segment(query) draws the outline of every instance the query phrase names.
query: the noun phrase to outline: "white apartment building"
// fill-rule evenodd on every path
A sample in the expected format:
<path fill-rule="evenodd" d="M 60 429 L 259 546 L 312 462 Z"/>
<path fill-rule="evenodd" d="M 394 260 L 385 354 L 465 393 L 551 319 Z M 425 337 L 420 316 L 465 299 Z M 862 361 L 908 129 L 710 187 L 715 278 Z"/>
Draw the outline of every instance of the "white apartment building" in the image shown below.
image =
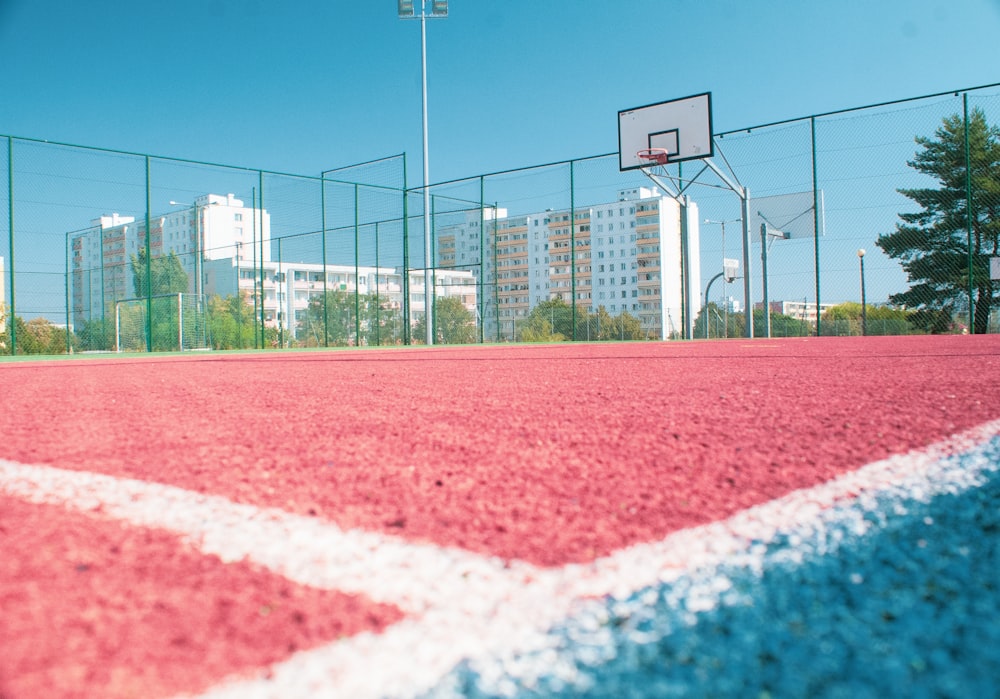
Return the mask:
<path fill-rule="evenodd" d="M 324 292 L 345 292 L 349 294 L 376 294 L 384 300 L 386 307 L 401 313 L 404 301 L 403 276 L 401 269 L 379 267 L 290 262 L 265 261 L 262 265 L 234 259 L 205 261 L 205 291 L 210 295 L 230 296 L 240 292 L 246 298 L 259 298 L 263 268 L 263 310 L 265 326 L 281 328 L 291 339 L 309 331 L 302 326 L 311 299 L 322 297 Z M 458 297 L 474 317 L 477 311 L 477 290 L 475 276 L 467 270 L 433 270 L 432 278 L 437 298 Z M 409 269 L 410 323 L 415 322 L 424 314 L 426 301 L 424 269 Z"/>
<path fill-rule="evenodd" d="M 806 300 L 801 301 L 771 301 L 769 305 L 771 313 L 778 313 L 783 314 L 810 324 L 815 326 L 819 315 L 834 307 L 838 303 L 823 303 L 819 304 L 817 312 L 817 303 Z M 762 302 L 755 305 L 759 308 L 763 307 Z"/>
<path fill-rule="evenodd" d="M 265 210 L 245 207 L 234 195 L 206 194 L 195 199 L 191 206 L 150 218 L 150 247 L 153 258 L 175 254 L 188 277 L 189 294 L 230 296 L 244 291 L 246 299 L 260 299 L 261 279 L 263 275 L 263 313 L 266 326 L 282 328 L 291 339 L 296 337 L 310 300 L 323 294 L 324 290 L 380 294 L 390 309 L 401 310 L 404 302 L 403 275 L 401 269 L 351 266 L 301 262 L 279 262 L 272 260 L 270 214 Z M 70 234 L 71 260 L 71 313 L 78 328 L 83 322 L 113 313 L 115 302 L 136 297 L 131 259 L 146 246 L 146 221 L 115 213 L 93 220 L 92 227 Z M 458 270 L 434 270 L 433 277 L 437 297 L 459 297 L 470 312 L 478 314 L 476 280 L 471 272 Z M 410 269 L 409 278 L 410 319 L 413 324 L 425 313 L 424 269 Z"/>
<path fill-rule="evenodd" d="M 672 197 L 661 195 L 657 189 L 642 187 L 619 191 L 615 201 L 563 210 L 552 210 L 510 217 L 505 209 L 488 210 L 468 212 L 464 221 L 438 227 L 438 264 L 468 266 L 483 270 L 485 286 L 492 290 L 485 300 L 494 307 L 484 312 L 486 339 L 516 340 L 518 323 L 542 302 L 556 297 L 592 312 L 603 306 L 613 317 L 626 312 L 638 318 L 648 336 L 665 339 L 682 334 L 681 205 Z M 690 202 L 686 208 L 688 273 L 684 284 L 690 305 L 689 323 L 697 313 L 701 293 L 698 205 Z"/>
<path fill-rule="evenodd" d="M 175 211 L 150 217 L 149 244 L 152 258 L 175 254 L 188 276 L 188 292 L 196 294 L 208 293 L 204 278 L 203 261 L 236 259 L 248 266 L 261 258 L 266 262 L 270 260 L 270 216 L 266 210 L 244 207 L 244 202 L 233 195 L 206 194 L 195 199 L 191 205 Z M 93 220 L 91 227 L 70 234 L 71 260 L 71 302 L 73 321 L 78 327 L 87 320 L 104 317 L 116 301 L 136 297 L 131 261 L 146 245 L 146 220 L 114 213 Z"/>

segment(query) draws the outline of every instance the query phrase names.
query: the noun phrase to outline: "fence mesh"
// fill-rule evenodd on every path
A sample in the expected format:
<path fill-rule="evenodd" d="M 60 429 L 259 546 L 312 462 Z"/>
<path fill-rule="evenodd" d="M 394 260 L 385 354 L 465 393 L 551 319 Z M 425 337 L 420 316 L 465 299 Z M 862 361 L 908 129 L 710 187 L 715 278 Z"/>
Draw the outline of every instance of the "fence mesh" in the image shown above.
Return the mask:
<path fill-rule="evenodd" d="M 405 154 L 304 176 L 6 137 L 0 138 L 0 352 L 7 354 L 413 344 L 557 340 L 581 341 L 708 337 L 996 332 L 1000 216 L 1000 98 L 994 85 L 736 130 L 714 136 L 714 170 L 697 161 L 663 168 L 658 182 L 637 171 L 620 172 L 617 153 L 484 175 L 418 188 L 407 186 Z M 687 232 L 673 232 L 678 208 L 663 182 L 686 195 Z M 748 202 L 746 242 L 741 201 Z"/>

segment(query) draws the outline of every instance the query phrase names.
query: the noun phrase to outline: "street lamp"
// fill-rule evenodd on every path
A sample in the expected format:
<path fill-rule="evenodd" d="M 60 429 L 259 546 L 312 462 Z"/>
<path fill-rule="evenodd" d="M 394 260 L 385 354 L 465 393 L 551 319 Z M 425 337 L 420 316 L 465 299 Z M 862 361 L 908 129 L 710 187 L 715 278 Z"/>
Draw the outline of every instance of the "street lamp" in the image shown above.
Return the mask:
<path fill-rule="evenodd" d="M 866 296 L 865 285 L 864 258 L 866 252 L 863 248 L 857 251 L 860 264 L 860 274 L 861 290 L 862 334 L 864 337 L 867 333 L 866 314 Z"/>
<path fill-rule="evenodd" d="M 430 18 L 442 19 L 448 17 L 448 0 L 416 0 L 420 10 L 421 32 L 422 100 L 423 168 L 423 196 L 424 202 L 423 211 L 424 233 L 425 277 L 425 305 L 426 345 L 433 345 L 433 310 L 430 296 L 433 292 L 431 273 L 432 260 L 429 185 L 427 83 L 426 48 L 426 20 L 428 16 L 425 5 L 430 1 Z M 398 14 L 401 19 L 417 19 L 414 0 L 398 0 Z"/>
<path fill-rule="evenodd" d="M 196 200 L 190 207 L 192 211 L 192 221 L 194 244 L 194 271 L 195 277 L 194 290 L 196 301 L 201 298 L 203 285 L 201 265 L 202 247 L 202 232 L 200 229 L 199 220 L 200 216 L 198 204 Z M 172 200 L 168 202 L 172 206 L 189 206 L 186 203 Z"/>

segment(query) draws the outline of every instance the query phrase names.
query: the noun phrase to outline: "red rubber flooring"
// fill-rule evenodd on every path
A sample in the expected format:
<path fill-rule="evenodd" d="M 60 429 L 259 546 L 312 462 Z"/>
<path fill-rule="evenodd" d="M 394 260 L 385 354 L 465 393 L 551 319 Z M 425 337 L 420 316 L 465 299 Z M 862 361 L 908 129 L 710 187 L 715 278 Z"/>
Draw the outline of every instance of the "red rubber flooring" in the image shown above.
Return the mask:
<path fill-rule="evenodd" d="M 657 540 L 678 529 L 716 520 L 892 454 L 908 451 L 1000 416 L 1000 338 L 996 336 L 837 338 L 675 343 L 446 348 L 0 363 L 0 459 L 153 481 L 398 536 L 549 566 L 590 560 L 634 543 Z M 6 656 L 0 662 L 0 695 L 95 696 L 150 696 L 197 690 L 223 675 L 253 669 L 306 647 L 364 630 L 379 631 L 399 618 L 397 609 L 352 596 L 300 587 L 246 564 L 222 564 L 161 532 L 123 528 L 97 513 L 73 514 L 0 496 L 0 632 Z"/>
<path fill-rule="evenodd" d="M 891 454 L 905 451 L 1000 416 L 1000 393 L 989 389 L 990 377 L 1000 376 L 1000 337 L 946 336 L 942 337 L 810 339 L 776 341 L 431 349 L 9 364 L 1 367 L 0 457 L 160 482 L 245 502 L 325 517 L 345 527 L 362 527 L 545 565 L 587 560 L 632 543 L 660 538 L 678 528 L 714 520 Z"/>

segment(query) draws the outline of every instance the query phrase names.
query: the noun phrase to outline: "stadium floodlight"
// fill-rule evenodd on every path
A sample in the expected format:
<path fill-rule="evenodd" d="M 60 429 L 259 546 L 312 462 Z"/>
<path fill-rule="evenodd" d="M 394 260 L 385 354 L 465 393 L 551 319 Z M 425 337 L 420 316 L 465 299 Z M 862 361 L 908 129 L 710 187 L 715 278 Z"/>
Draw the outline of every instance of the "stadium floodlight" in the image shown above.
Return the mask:
<path fill-rule="evenodd" d="M 422 100 L 423 147 L 424 253 L 425 260 L 424 269 L 424 300 L 426 333 L 425 340 L 427 345 L 434 344 L 433 307 L 435 292 L 433 285 L 433 268 L 430 211 L 428 137 L 426 36 L 426 20 L 428 16 L 426 9 L 427 0 L 417 0 L 420 8 L 421 32 Z M 448 16 L 448 0 L 431 0 L 431 19 L 442 19 Z M 399 16 L 404 19 L 415 18 L 413 0 L 399 0 Z"/>

